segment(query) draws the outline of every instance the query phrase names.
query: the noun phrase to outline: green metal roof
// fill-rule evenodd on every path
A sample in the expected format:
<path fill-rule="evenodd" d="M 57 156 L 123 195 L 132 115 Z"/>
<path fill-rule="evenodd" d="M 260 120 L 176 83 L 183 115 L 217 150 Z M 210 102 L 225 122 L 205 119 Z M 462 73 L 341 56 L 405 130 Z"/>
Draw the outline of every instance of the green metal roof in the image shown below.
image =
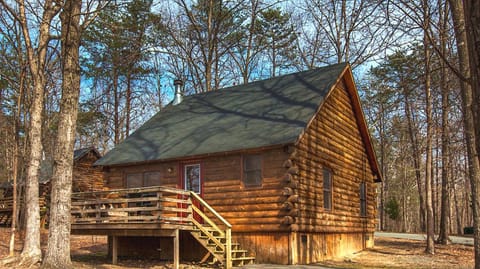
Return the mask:
<path fill-rule="evenodd" d="M 347 65 L 343 63 L 255 82 L 251 83 L 184 97 L 183 101 L 177 105 L 169 105 L 153 117 L 121 143 L 95 163 L 104 166 L 170 159 L 239 150 L 294 143 L 315 114 L 319 106 Z"/>

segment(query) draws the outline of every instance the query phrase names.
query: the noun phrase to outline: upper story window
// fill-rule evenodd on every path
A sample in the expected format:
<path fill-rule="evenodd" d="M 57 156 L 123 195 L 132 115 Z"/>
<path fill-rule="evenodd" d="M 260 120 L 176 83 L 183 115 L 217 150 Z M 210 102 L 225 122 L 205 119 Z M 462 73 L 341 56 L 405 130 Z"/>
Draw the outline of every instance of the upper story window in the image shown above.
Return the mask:
<path fill-rule="evenodd" d="M 360 214 L 363 218 L 364 217 L 367 215 L 367 197 L 366 182 L 361 182 L 360 185 Z"/>
<path fill-rule="evenodd" d="M 324 208 L 328 210 L 332 210 L 332 174 L 330 170 L 325 168 L 323 170 L 323 194 Z"/>
<path fill-rule="evenodd" d="M 242 179 L 245 186 L 249 187 L 256 186 L 261 186 L 262 184 L 262 159 L 261 155 L 244 155 L 243 158 L 243 179 Z"/>

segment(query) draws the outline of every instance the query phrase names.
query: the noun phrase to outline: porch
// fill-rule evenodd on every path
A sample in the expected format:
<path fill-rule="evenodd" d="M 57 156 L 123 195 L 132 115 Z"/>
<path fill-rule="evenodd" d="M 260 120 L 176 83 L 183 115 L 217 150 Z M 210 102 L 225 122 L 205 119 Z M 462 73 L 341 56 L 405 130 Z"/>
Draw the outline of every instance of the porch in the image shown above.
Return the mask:
<path fill-rule="evenodd" d="M 119 189 L 106 191 L 72 193 L 71 224 L 72 234 L 87 235 L 106 235 L 112 237 L 112 263 L 116 265 L 118 258 L 118 236 L 146 236 L 173 237 L 173 254 L 174 268 L 178 268 L 180 263 L 179 238 L 179 231 L 188 231 L 209 253 L 201 260 L 204 262 L 210 259 L 221 264 L 226 268 L 230 268 L 234 265 L 242 265 L 253 262 L 255 258 L 247 256 L 247 251 L 240 249 L 239 245 L 232 243 L 231 225 L 199 196 L 196 193 L 173 188 L 161 187 L 146 187 L 142 188 Z"/>

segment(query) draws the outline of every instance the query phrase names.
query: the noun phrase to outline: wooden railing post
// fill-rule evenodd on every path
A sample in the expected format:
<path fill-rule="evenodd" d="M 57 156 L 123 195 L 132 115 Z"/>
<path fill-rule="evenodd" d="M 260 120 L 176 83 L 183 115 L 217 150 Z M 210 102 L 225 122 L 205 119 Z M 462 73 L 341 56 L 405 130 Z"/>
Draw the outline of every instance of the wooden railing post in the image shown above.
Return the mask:
<path fill-rule="evenodd" d="M 228 227 L 226 229 L 226 241 L 225 256 L 226 254 L 225 261 L 225 269 L 231 269 L 232 267 L 232 244 L 231 229 L 232 228 Z"/>

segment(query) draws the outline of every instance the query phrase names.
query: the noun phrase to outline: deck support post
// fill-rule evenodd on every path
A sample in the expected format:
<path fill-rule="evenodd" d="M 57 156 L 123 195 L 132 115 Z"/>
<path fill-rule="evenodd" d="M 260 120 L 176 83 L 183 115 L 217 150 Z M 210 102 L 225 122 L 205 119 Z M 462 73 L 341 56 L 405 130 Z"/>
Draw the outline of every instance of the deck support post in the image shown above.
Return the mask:
<path fill-rule="evenodd" d="M 227 228 L 226 231 L 225 236 L 226 236 L 225 257 L 225 269 L 231 269 L 232 267 L 232 243 L 231 228 Z"/>
<path fill-rule="evenodd" d="M 179 249 L 179 229 L 175 229 L 173 240 L 174 256 L 173 267 L 174 269 L 178 269 L 179 267 L 180 252 Z"/>
<path fill-rule="evenodd" d="M 118 261 L 118 237 L 116 236 L 112 236 L 112 264 L 116 265 Z"/>

